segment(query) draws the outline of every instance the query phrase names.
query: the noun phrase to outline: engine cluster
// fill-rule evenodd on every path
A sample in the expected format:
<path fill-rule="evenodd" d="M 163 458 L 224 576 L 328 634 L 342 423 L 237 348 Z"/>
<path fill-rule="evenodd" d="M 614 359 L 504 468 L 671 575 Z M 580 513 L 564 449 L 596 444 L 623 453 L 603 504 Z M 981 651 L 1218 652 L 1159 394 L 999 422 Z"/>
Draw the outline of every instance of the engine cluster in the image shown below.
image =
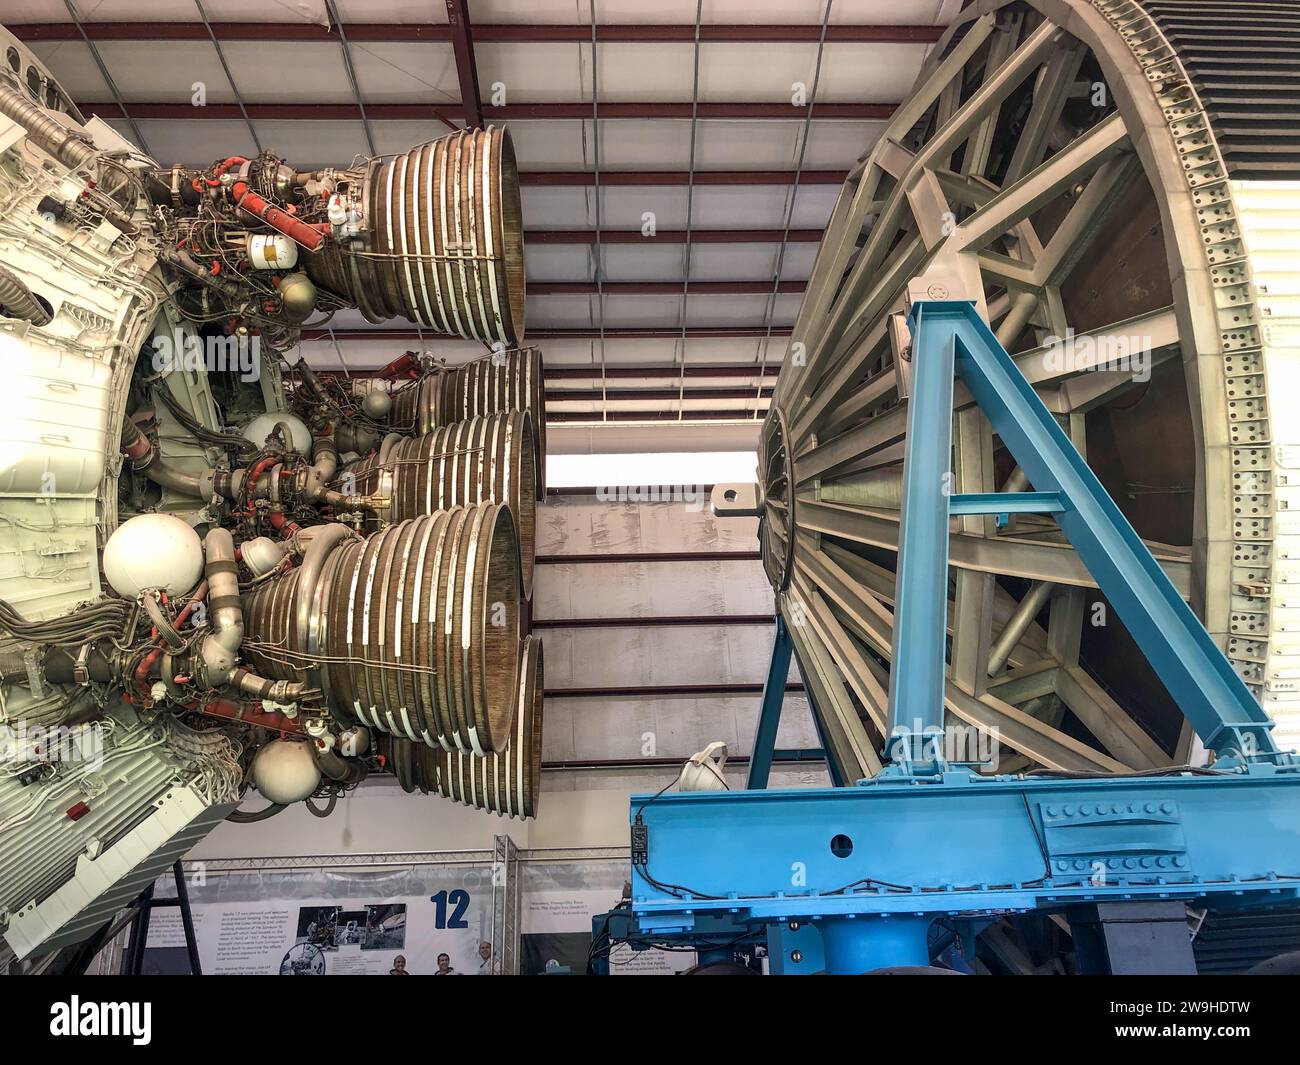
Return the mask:
<path fill-rule="evenodd" d="M 305 172 L 273 154 L 221 157 L 205 168 L 161 165 L 65 102 L 52 109 L 0 76 L 0 359 L 7 364 L 0 423 L 0 929 L 19 954 L 51 949 L 221 820 L 259 820 L 299 801 L 322 817 L 369 773 L 391 772 L 406 791 L 422 791 L 516 818 L 537 812 L 543 681 L 541 643 L 528 633 L 536 502 L 544 495 L 544 401 L 541 353 L 523 346 L 523 253 L 517 177 L 509 137 L 502 129 L 462 130 L 394 157 Z M 285 357 L 302 333 L 348 307 L 375 321 L 398 316 L 485 344 L 483 358 L 451 368 L 426 353 L 408 353 L 369 380 L 346 380 Z M 250 787 L 268 801 L 254 814 L 236 811 Z"/>

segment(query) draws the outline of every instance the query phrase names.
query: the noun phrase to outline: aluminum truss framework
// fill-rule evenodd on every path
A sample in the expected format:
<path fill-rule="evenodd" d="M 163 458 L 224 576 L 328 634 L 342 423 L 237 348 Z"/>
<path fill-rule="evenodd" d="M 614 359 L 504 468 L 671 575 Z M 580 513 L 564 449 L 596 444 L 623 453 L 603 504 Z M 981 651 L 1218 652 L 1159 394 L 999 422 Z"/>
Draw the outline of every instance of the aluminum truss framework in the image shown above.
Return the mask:
<path fill-rule="evenodd" d="M 964 11 L 873 151 L 851 173 L 832 214 L 791 340 L 760 445 L 762 552 L 834 762 L 843 780 L 871 776 L 886 723 L 894 571 L 857 556 L 831 538 L 895 552 L 908 394 L 891 327 L 912 277 L 953 272 L 1006 346 L 1029 330 L 1040 346 L 1014 353 L 1015 362 L 1082 452 L 1085 414 L 1137 385 L 1133 359 L 1182 359 L 1187 377 L 1198 469 L 1193 548 L 1147 545 L 1258 697 L 1268 689 L 1271 542 L 1275 539 L 1271 439 L 1249 243 L 1236 214 L 1234 192 L 1195 90 L 1173 51 L 1140 5 L 1124 0 L 987 0 Z M 1072 772 L 1154 768 L 1187 761 L 1193 742 L 1188 729 L 1171 755 L 1078 662 L 1086 596 L 1093 583 L 1049 516 L 1025 517 L 1000 527 L 993 515 L 965 514 L 953 519 L 950 665 L 945 694 L 949 718 L 996 733 L 1017 754 L 1003 761 L 1004 772 L 1034 765 Z M 1174 303 L 1057 343 L 1071 334 L 1060 285 L 1098 243 L 1123 195 L 1142 180 L 1155 190 L 1173 278 Z M 953 492 L 976 493 L 1029 488 L 1022 470 L 995 484 L 994 439 L 987 422 L 960 387 L 955 398 Z M 1062 137 L 1064 110 L 1087 56 L 1096 57 L 1115 107 L 1082 135 Z M 1003 104 L 1032 82 L 1032 101 L 1001 185 L 986 174 Z M 1074 203 L 1047 240 L 1040 239 L 1030 218 L 1068 191 Z M 1059 728 L 1067 706 L 1097 740 L 1100 750 Z M 996 582 L 997 574 L 1024 578 L 1030 591 L 1018 600 Z M 1047 631 L 1034 621 L 1050 603 Z"/>
<path fill-rule="evenodd" d="M 492 909 L 491 942 L 492 952 L 489 964 L 491 975 L 517 975 L 519 971 L 519 950 L 521 923 L 520 859 L 518 849 L 509 835 L 496 835 L 494 839 L 492 870 Z"/>

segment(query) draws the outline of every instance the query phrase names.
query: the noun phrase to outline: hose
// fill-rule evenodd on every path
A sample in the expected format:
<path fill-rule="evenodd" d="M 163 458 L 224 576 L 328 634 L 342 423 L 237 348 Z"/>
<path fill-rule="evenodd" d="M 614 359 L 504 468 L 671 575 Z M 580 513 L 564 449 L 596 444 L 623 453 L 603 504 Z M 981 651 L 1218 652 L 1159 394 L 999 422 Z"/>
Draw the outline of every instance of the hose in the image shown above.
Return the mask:
<path fill-rule="evenodd" d="M 201 442 L 249 453 L 255 453 L 258 449 L 256 444 L 240 435 L 208 429 L 199 422 L 191 415 L 170 395 L 168 387 L 156 387 L 153 392 L 154 396 L 161 400 L 178 422 L 193 436 Z"/>
<path fill-rule="evenodd" d="M 330 749 L 323 749 L 313 744 L 312 753 L 317 766 L 323 775 L 331 780 L 345 784 L 358 783 L 366 777 L 364 762 L 346 760 Z"/>
<path fill-rule="evenodd" d="M 52 321 L 53 316 L 39 301 L 24 282 L 10 269 L 0 265 L 0 305 L 10 316 L 26 320 L 39 327 L 47 325 Z"/>
<path fill-rule="evenodd" d="M 303 803 L 311 814 L 320 818 L 326 818 L 332 813 L 337 803 L 338 796 L 336 792 L 329 795 L 325 808 L 321 808 L 314 805 L 310 798 L 304 799 Z"/>
<path fill-rule="evenodd" d="M 157 593 L 151 590 L 143 595 L 141 600 L 143 608 L 150 618 L 157 630 L 159 638 L 174 650 L 184 649 L 185 641 L 164 611 L 157 597 Z"/>
<path fill-rule="evenodd" d="M 286 809 L 288 804 L 272 803 L 261 810 L 248 812 L 236 810 L 227 815 L 226 820 L 236 823 L 244 824 L 255 823 L 266 819 Z"/>
<path fill-rule="evenodd" d="M 0 632 L 29 642 L 57 646 L 75 646 L 103 639 L 120 638 L 132 611 L 132 605 L 121 599 L 105 598 L 82 606 L 65 615 L 40 621 L 30 621 L 21 616 L 12 605 L 0 599 Z"/>

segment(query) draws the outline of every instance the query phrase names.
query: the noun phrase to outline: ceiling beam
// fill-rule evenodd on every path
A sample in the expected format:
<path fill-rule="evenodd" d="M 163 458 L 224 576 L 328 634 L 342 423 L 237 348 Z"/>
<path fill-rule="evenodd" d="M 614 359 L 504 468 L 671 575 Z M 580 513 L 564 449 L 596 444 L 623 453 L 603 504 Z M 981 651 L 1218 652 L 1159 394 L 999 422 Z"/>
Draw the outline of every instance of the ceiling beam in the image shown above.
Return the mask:
<path fill-rule="evenodd" d="M 773 379 L 779 373 L 780 363 L 763 365 L 751 364 L 690 364 L 673 363 L 654 366 L 608 366 L 602 371 L 599 366 L 548 365 L 545 372 L 549 381 L 606 379 L 615 380 L 637 379 L 641 380 L 659 377 L 712 378 L 724 379 L 728 378 L 749 379 L 758 378 Z"/>
<path fill-rule="evenodd" d="M 756 408 L 723 410 L 690 410 L 679 412 L 675 410 L 579 412 L 561 412 L 548 410 L 546 418 L 548 425 L 560 423 L 575 424 L 602 424 L 606 422 L 660 422 L 725 421 L 742 422 L 754 420 L 755 409 L 761 414 L 767 410 L 768 400 L 757 401 Z"/>
<path fill-rule="evenodd" d="M 568 282 L 528 282 L 527 293 L 534 296 L 598 294 L 601 287 L 606 295 L 656 295 L 665 294 L 680 295 L 682 291 L 682 281 L 602 281 L 599 289 L 595 282 L 580 281 Z M 729 295 L 770 295 L 774 285 L 767 281 L 691 281 L 690 295 L 724 294 Z M 802 294 L 805 288 L 805 281 L 782 281 L 776 287 L 778 294 Z"/>
<path fill-rule="evenodd" d="M 795 170 L 696 170 L 693 174 L 693 185 L 734 186 L 787 186 L 795 183 Z M 691 172 L 684 170 L 602 170 L 599 176 L 600 186 L 689 186 L 692 182 Z M 594 171 L 588 170 L 534 170 L 520 172 L 521 185 L 535 187 L 592 187 L 596 184 Z M 799 176 L 799 185 L 842 185 L 848 178 L 848 170 L 803 170 Z"/>
<path fill-rule="evenodd" d="M 751 400 L 757 398 L 770 398 L 772 388 L 766 385 L 759 387 L 699 388 L 683 388 L 563 389 L 547 388 L 544 394 L 547 402 L 580 402 L 599 401 L 609 403 L 628 401 L 724 400 Z M 600 377 L 599 372 L 595 371 L 591 376 Z"/>
<path fill-rule="evenodd" d="M 710 365 L 689 363 L 684 366 L 676 362 L 650 366 L 607 366 L 603 372 L 598 365 L 546 365 L 547 382 L 562 381 L 626 380 L 652 380 L 662 378 L 761 380 L 764 390 L 774 381 L 780 369 L 780 362 L 763 365 L 751 364 L 732 364 Z M 346 369 L 316 367 L 315 372 L 326 375 L 359 377 L 382 372 L 384 366 L 368 365 L 364 366 L 350 366 Z M 747 394 L 753 395 L 757 385 L 746 389 Z"/>
<path fill-rule="evenodd" d="M 302 333 L 303 341 L 427 341 L 434 342 L 459 341 L 463 338 L 426 330 L 375 327 L 370 328 L 305 329 Z M 606 327 L 603 332 L 593 328 L 533 328 L 528 331 L 527 341 L 556 340 L 630 339 L 681 340 L 684 332 L 678 328 Z M 769 335 L 769 331 L 762 326 L 746 327 L 723 326 L 719 327 L 693 327 L 685 330 L 685 339 L 761 339 Z M 792 328 L 779 326 L 769 330 L 772 338 L 789 338 Z"/>
<path fill-rule="evenodd" d="M 336 40 L 329 27 L 307 22 L 246 22 L 212 21 L 212 32 L 220 41 L 331 42 Z M 821 27 L 813 24 L 707 24 L 700 27 L 700 41 L 723 43 L 817 43 Z M 208 40 L 207 29 L 199 22 L 145 22 L 97 21 L 85 23 L 91 40 L 170 40 Z M 589 44 L 593 38 L 591 25 L 486 24 L 474 28 L 472 37 L 481 42 L 568 42 Z M 825 36 L 828 42 L 855 43 L 930 43 L 938 41 L 946 27 L 926 25 L 829 25 Z M 370 43 L 449 42 L 455 38 L 452 26 L 441 24 L 360 22 L 347 25 L 350 40 Z M 597 42 L 657 43 L 694 42 L 694 25 L 599 24 L 594 28 Z M 35 22 L 6 25 L 21 41 L 80 41 L 75 25 L 67 22 Z"/>
<path fill-rule="evenodd" d="M 245 104 L 248 117 L 255 120 L 313 121 L 363 121 L 362 108 L 355 102 L 309 103 L 250 103 Z M 537 102 L 481 106 L 482 121 L 527 120 L 591 120 L 591 103 Z M 243 119 L 244 111 L 235 103 L 210 103 L 198 108 L 187 102 L 132 102 L 131 115 L 139 119 L 216 120 Z M 803 112 L 785 102 L 716 102 L 698 104 L 699 119 L 770 119 L 803 121 Z M 692 119 L 694 106 L 689 102 L 601 102 L 601 119 Z M 898 105 L 894 103 L 823 103 L 817 105 L 817 120 L 888 120 Z M 425 103 L 366 104 L 364 117 L 374 120 L 415 121 L 437 118 L 434 107 Z M 90 101 L 77 103 L 83 113 L 109 119 L 121 118 L 115 102 Z M 437 108 L 439 113 L 465 115 L 464 106 L 450 102 Z"/>
<path fill-rule="evenodd" d="M 468 128 L 479 128 L 483 126 L 482 104 L 473 41 L 474 36 L 470 21 L 467 0 L 446 0 L 450 36 L 459 80 L 462 116 Z"/>
<path fill-rule="evenodd" d="M 779 243 L 784 239 L 791 242 L 814 243 L 819 242 L 824 231 L 820 229 L 795 229 L 788 232 L 778 229 L 706 229 L 692 228 L 689 233 L 689 241 L 696 244 Z M 679 244 L 688 242 L 688 233 L 684 230 L 658 230 L 652 235 L 647 235 L 640 230 L 601 230 L 599 236 L 602 244 L 639 244 L 646 243 Z M 574 229 L 531 229 L 525 231 L 526 244 L 596 244 L 596 231 L 592 228 Z"/>

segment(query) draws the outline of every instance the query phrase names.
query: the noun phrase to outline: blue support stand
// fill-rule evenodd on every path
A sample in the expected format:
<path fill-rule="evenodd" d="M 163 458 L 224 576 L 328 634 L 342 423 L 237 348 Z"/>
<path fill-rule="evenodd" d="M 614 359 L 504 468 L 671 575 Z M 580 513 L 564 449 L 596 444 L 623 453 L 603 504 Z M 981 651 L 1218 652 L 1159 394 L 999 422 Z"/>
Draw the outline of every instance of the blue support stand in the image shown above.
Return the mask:
<path fill-rule="evenodd" d="M 911 317 L 914 370 L 905 458 L 903 506 L 890 693 L 890 724 L 942 725 L 949 515 L 956 513 L 1051 513 L 1206 747 L 1222 757 L 1277 757 L 1267 716 L 971 303 L 924 301 L 913 306 Z M 954 375 L 962 381 L 1037 492 L 969 496 L 951 495 L 950 432 Z"/>
<path fill-rule="evenodd" d="M 789 672 L 792 647 L 788 631 L 782 617 L 778 613 L 772 655 L 764 687 L 755 737 L 752 748 L 746 787 L 750 789 L 765 789 L 768 784 Z"/>
<path fill-rule="evenodd" d="M 1013 912 L 1093 913 L 1101 954 L 1133 956 L 1110 927 L 1148 911 L 1167 917 L 1185 902 L 1222 909 L 1300 904 L 1300 762 L 1275 747 L 1270 721 L 969 301 L 917 301 L 912 310 L 912 390 L 909 402 L 890 691 L 890 725 L 917 733 L 902 759 L 854 787 L 766 791 L 790 658 L 790 635 L 779 622 L 758 726 L 748 791 L 632 796 L 633 865 L 630 909 L 621 910 L 614 939 L 643 945 L 667 939 L 711 949 L 765 932 L 774 972 L 807 972 L 813 959 L 832 974 L 930 962 L 936 919 L 967 943 L 991 920 Z M 1216 756 L 1212 771 L 1099 776 L 982 776 L 947 763 L 924 737 L 943 728 L 949 518 L 955 514 L 1051 513 L 1204 743 Z M 962 381 L 1037 490 L 1018 494 L 951 495 L 951 422 L 954 379 Z M 1184 972 L 1187 958 L 1169 956 L 1149 963 Z M 806 938 L 817 929 L 820 952 Z"/>

